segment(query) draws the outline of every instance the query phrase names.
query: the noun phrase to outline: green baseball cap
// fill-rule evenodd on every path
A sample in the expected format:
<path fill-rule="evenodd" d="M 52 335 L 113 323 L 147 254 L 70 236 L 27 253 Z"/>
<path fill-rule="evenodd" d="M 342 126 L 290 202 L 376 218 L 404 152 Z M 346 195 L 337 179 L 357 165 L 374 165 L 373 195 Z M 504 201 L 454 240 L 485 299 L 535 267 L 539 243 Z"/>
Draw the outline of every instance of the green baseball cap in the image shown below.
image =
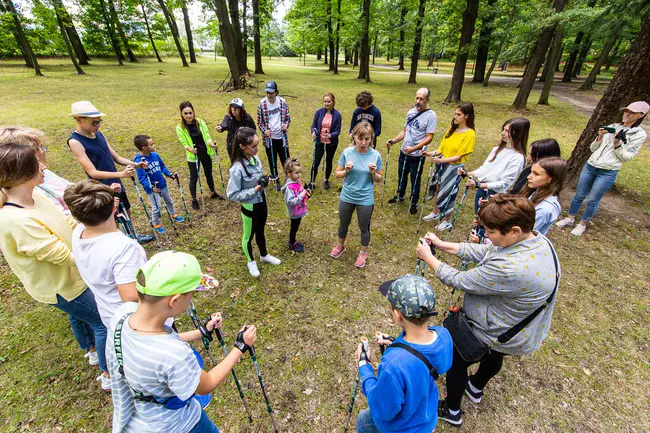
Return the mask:
<path fill-rule="evenodd" d="M 412 318 L 417 318 L 437 315 L 435 308 L 436 299 L 434 291 L 426 280 L 422 277 L 410 274 L 408 274 L 399 278 L 385 282 L 380 285 L 379 290 L 386 297 L 393 307 L 401 312 L 405 317 Z"/>
<path fill-rule="evenodd" d="M 136 281 L 136 289 L 143 294 L 162 297 L 186 293 L 193 291 L 214 288 L 218 287 L 218 281 L 212 277 L 203 273 L 197 259 L 192 255 L 175 251 L 165 251 L 152 256 L 138 271 Z M 145 286 L 141 285 L 138 280 L 141 274 L 144 276 Z"/>

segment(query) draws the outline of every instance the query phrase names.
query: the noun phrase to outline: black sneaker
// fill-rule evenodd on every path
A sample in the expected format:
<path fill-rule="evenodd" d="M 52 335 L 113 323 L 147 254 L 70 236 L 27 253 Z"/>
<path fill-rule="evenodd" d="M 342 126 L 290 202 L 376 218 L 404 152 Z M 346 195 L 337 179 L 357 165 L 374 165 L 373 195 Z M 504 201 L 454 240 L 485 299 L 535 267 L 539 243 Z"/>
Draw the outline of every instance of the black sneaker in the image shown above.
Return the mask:
<path fill-rule="evenodd" d="M 216 192 L 217 191 L 212 191 L 210 198 L 213 199 L 223 200 L 225 199 Z"/>
<path fill-rule="evenodd" d="M 394 197 L 388 200 L 388 202 L 389 204 L 400 203 L 404 202 L 404 199 L 402 198 L 397 197 L 399 196 L 394 196 Z"/>
<path fill-rule="evenodd" d="M 192 201 L 191 205 L 194 210 L 199 210 L 200 208 L 199 204 L 197 199 L 192 199 Z"/>
<path fill-rule="evenodd" d="M 456 415 L 452 415 L 449 408 L 448 408 L 446 400 L 440 400 L 438 406 L 438 418 L 445 421 L 453 426 L 460 427 L 463 423 L 460 410 Z"/>
<path fill-rule="evenodd" d="M 471 380 L 471 377 L 466 387 L 465 392 L 466 395 L 473 403 L 478 404 L 481 402 L 484 392 L 481 390 L 477 392 L 473 392 L 470 387 L 469 385 Z"/>
<path fill-rule="evenodd" d="M 323 184 L 324 189 L 327 190 L 331 187 L 330 186 L 329 180 L 326 179 Z"/>
<path fill-rule="evenodd" d="M 409 211 L 411 215 L 416 214 L 418 209 L 417 204 L 413 205 L 411 205 Z"/>
<path fill-rule="evenodd" d="M 154 240 L 156 238 L 152 235 L 137 234 L 136 237 L 138 243 L 141 244 L 145 244 L 150 242 Z"/>

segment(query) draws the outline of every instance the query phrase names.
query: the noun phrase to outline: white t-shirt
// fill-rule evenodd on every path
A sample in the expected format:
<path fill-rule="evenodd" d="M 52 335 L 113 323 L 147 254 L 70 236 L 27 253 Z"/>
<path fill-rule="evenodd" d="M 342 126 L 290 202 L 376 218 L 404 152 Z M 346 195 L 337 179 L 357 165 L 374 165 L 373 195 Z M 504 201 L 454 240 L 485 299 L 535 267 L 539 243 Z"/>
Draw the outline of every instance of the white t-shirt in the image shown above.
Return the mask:
<path fill-rule="evenodd" d="M 79 224 L 73 232 L 72 241 L 72 252 L 82 278 L 94 294 L 100 316 L 104 325 L 108 327 L 115 312 L 123 303 L 116 286 L 135 282 L 137 272 L 147 261 L 146 252 L 136 241 L 118 231 L 89 239 L 80 239 L 86 226 Z"/>
<path fill-rule="evenodd" d="M 272 133 L 271 138 L 274 139 L 282 139 L 283 135 L 281 129 L 281 106 L 279 98 L 276 97 L 275 103 L 271 104 L 267 98 L 268 120 Z"/>
<path fill-rule="evenodd" d="M 493 190 L 497 193 L 505 193 L 516 180 L 523 168 L 525 163 L 525 159 L 524 155 L 511 148 L 504 148 L 499 152 L 494 161 L 491 161 L 499 147 L 495 146 L 491 151 L 487 158 L 481 167 L 474 171 L 474 176 L 483 183 L 487 183 L 488 189 Z"/>

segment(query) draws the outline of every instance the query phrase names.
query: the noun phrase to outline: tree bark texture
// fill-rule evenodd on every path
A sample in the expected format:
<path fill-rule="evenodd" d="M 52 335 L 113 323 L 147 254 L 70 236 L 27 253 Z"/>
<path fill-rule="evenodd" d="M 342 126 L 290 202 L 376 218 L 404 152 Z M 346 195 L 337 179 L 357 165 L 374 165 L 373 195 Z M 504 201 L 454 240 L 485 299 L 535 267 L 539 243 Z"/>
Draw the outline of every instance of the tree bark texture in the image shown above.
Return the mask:
<path fill-rule="evenodd" d="M 34 69 L 35 76 L 43 76 L 38 60 L 34 53 L 30 43 L 24 31 L 20 17 L 12 1 L 13 0 L 0 0 L 0 4 L 2 12 L 10 13 L 12 17 L 12 32 L 14 35 L 22 52 L 27 66 Z"/>
<path fill-rule="evenodd" d="M 590 145 L 596 137 L 599 126 L 621 121 L 621 113 L 620 108 L 639 100 L 650 101 L 650 56 L 650 15 L 643 20 L 641 29 L 627 54 L 621 63 L 615 75 L 604 94 L 598 103 L 593 113 L 581 135 L 568 161 L 567 184 L 574 185 L 585 163 L 591 154 Z"/>
<path fill-rule="evenodd" d="M 564 25 L 561 24 L 557 26 L 553 41 L 553 45 L 549 51 L 548 64 L 545 70 L 545 75 L 543 72 L 544 84 L 538 103 L 542 105 L 548 105 L 548 101 L 554 80 L 557 64 L 558 66 L 562 53 L 562 43 L 564 35 Z"/>
<path fill-rule="evenodd" d="M 88 65 L 90 59 L 86 52 L 82 42 L 78 34 L 70 16 L 62 1 L 60 0 L 53 0 L 53 6 L 59 9 L 59 13 L 61 14 L 61 19 L 64 25 L 65 30 L 68 37 L 68 40 L 71 44 L 80 65 Z"/>
<path fill-rule="evenodd" d="M 593 42 L 590 36 L 587 36 L 582 45 L 574 68 L 572 72 L 572 78 L 577 78 L 580 74 L 582 70 L 583 65 L 586 59 L 586 57 Z"/>
<path fill-rule="evenodd" d="M 110 16 L 115 27 L 116 28 L 121 42 L 126 51 L 129 58 L 129 62 L 136 62 L 138 61 L 130 47 L 129 43 L 119 18 L 115 7 L 114 0 L 107 0 L 110 12 Z"/>
<path fill-rule="evenodd" d="M 472 82 L 477 83 L 483 83 L 485 74 L 488 59 L 491 36 L 493 29 L 493 23 L 496 12 L 494 5 L 497 0 L 488 0 L 487 5 L 488 9 L 482 22 L 475 62 L 475 70 Z"/>
<path fill-rule="evenodd" d="M 467 0 L 467 5 L 463 15 L 462 27 L 458 51 L 455 62 L 450 90 L 444 102 L 461 102 L 461 96 L 468 53 L 475 27 L 480 0 Z"/>
<path fill-rule="evenodd" d="M 334 74 L 338 75 L 338 69 L 340 42 L 340 36 L 341 14 L 341 0 L 337 0 L 337 13 L 336 36 L 336 44 L 334 53 L 335 53 L 334 57 L 335 57 L 333 62 L 334 66 L 332 70 Z"/>
<path fill-rule="evenodd" d="M 259 4 L 259 0 L 252 0 L 253 14 L 253 30 L 254 42 L 255 74 L 264 74 L 262 63 L 261 45 L 260 36 L 260 27 Z"/>
<path fill-rule="evenodd" d="M 506 41 L 505 37 L 504 40 L 502 40 L 495 53 L 491 64 L 489 69 L 487 72 L 483 82 L 483 87 L 488 87 L 490 77 L 496 66 L 500 55 Z"/>
<path fill-rule="evenodd" d="M 219 27 L 222 43 L 229 67 L 233 82 L 233 86 L 236 90 L 242 88 L 241 75 L 242 77 L 242 70 L 239 62 L 241 57 L 236 53 L 241 46 L 242 45 L 237 43 L 234 30 L 229 17 L 227 6 L 225 0 L 214 0 L 215 9 L 219 23 Z"/>
<path fill-rule="evenodd" d="M 157 0 L 165 17 L 171 32 L 178 52 L 182 62 L 183 67 L 189 67 L 180 40 L 178 28 L 175 20 L 168 9 L 164 0 Z"/>
<path fill-rule="evenodd" d="M 247 58 L 248 38 L 247 15 L 247 0 L 242 0 L 242 45 L 243 43 L 242 50 L 243 48 L 242 54 L 245 67 L 248 72 L 247 62 Z"/>
<path fill-rule="evenodd" d="M 408 81 L 409 84 L 417 84 L 416 78 L 419 60 L 421 46 L 422 32 L 424 22 L 425 8 L 426 4 L 426 0 L 420 0 L 419 3 L 418 15 L 416 20 L 415 37 L 413 48 L 413 52 L 411 58 L 411 64 L 410 73 Z"/>
<path fill-rule="evenodd" d="M 195 53 L 192 33 L 190 20 L 187 5 L 184 0 L 181 7 L 184 21 L 184 23 L 188 45 L 188 50 L 190 58 L 190 63 L 197 63 L 196 55 Z"/>
<path fill-rule="evenodd" d="M 576 36 L 571 52 L 569 56 L 565 65 L 562 81 L 566 83 L 571 82 L 572 75 L 580 48 L 582 40 L 584 36 L 584 32 L 579 32 Z"/>
<path fill-rule="evenodd" d="M 99 0 L 99 4 L 102 11 L 103 20 L 107 30 L 109 34 L 109 38 L 119 64 L 121 66 L 123 65 L 123 61 L 125 58 L 122 52 L 117 38 L 113 26 L 106 4 L 104 0 Z"/>
<path fill-rule="evenodd" d="M 154 42 L 149 23 L 145 7 L 144 2 L 140 4 L 142 5 L 141 6 L 149 39 L 156 56 L 158 62 L 163 62 L 159 54 Z"/>
<path fill-rule="evenodd" d="M 326 46 L 324 50 L 324 64 L 328 64 L 329 63 L 328 60 L 328 47 Z"/>
<path fill-rule="evenodd" d="M 70 58 L 73 64 L 78 75 L 85 75 L 85 73 L 79 64 L 76 57 L 67 33 L 65 24 L 62 18 L 63 14 L 59 6 L 55 3 L 53 5 L 57 19 L 58 24 L 62 38 L 65 44 Z"/>
<path fill-rule="evenodd" d="M 607 40 L 603 49 L 596 63 L 585 81 L 577 90 L 581 91 L 593 90 L 593 85 L 596 81 L 597 76 L 600 72 L 603 65 L 607 60 L 611 51 L 620 35 L 621 29 L 621 25 L 616 26 L 612 33 Z"/>
<path fill-rule="evenodd" d="M 378 43 L 378 30 L 375 34 L 373 46 L 372 63 L 374 66 L 378 47 L 377 45 Z"/>
<path fill-rule="evenodd" d="M 362 18 L 363 28 L 361 46 L 359 72 L 358 79 L 363 79 L 367 82 L 371 82 L 369 70 L 370 63 L 370 45 L 369 34 L 370 12 L 370 6 L 371 0 L 363 0 L 363 11 Z"/>
<path fill-rule="evenodd" d="M 239 65 L 240 72 L 242 75 L 248 72 L 248 70 L 243 53 L 243 44 L 241 28 L 239 14 L 239 5 L 238 0 L 229 0 L 229 9 L 231 22 L 231 26 L 233 31 L 235 47 L 235 52 Z"/>
<path fill-rule="evenodd" d="M 399 51 L 398 66 L 398 70 L 405 70 L 404 61 L 404 53 L 405 31 L 405 19 L 407 12 L 407 8 L 404 2 L 406 0 L 402 0 L 402 4 L 400 10 L 400 16 L 399 27 L 400 31 L 399 36 Z"/>

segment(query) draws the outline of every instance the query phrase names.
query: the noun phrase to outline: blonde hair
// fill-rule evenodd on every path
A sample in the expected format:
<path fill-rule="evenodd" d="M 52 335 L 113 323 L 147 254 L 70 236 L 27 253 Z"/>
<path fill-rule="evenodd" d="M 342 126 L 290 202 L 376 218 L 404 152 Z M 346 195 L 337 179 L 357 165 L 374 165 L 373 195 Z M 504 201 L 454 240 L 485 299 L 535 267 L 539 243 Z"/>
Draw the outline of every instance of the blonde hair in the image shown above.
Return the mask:
<path fill-rule="evenodd" d="M 8 200 L 5 190 L 18 186 L 34 178 L 38 173 L 40 167 L 35 148 L 31 144 L 26 144 L 9 142 L 5 142 L 0 145 L 0 207 L 2 207 Z"/>
<path fill-rule="evenodd" d="M 297 157 L 291 157 L 286 160 L 286 161 L 283 167 L 284 172 L 286 177 L 290 177 L 288 176 L 295 171 L 295 169 L 302 166 Z"/>
<path fill-rule="evenodd" d="M 367 122 L 361 122 L 356 125 L 352 131 L 350 139 L 351 146 L 355 146 L 354 138 L 362 135 L 366 133 L 370 134 L 371 143 L 374 139 L 374 130 L 371 124 Z"/>
<path fill-rule="evenodd" d="M 32 146 L 37 150 L 40 150 L 47 143 L 45 135 L 42 131 L 33 128 L 17 126 L 7 126 L 5 127 L 0 127 L 0 145 L 5 144 L 20 144 Z"/>

